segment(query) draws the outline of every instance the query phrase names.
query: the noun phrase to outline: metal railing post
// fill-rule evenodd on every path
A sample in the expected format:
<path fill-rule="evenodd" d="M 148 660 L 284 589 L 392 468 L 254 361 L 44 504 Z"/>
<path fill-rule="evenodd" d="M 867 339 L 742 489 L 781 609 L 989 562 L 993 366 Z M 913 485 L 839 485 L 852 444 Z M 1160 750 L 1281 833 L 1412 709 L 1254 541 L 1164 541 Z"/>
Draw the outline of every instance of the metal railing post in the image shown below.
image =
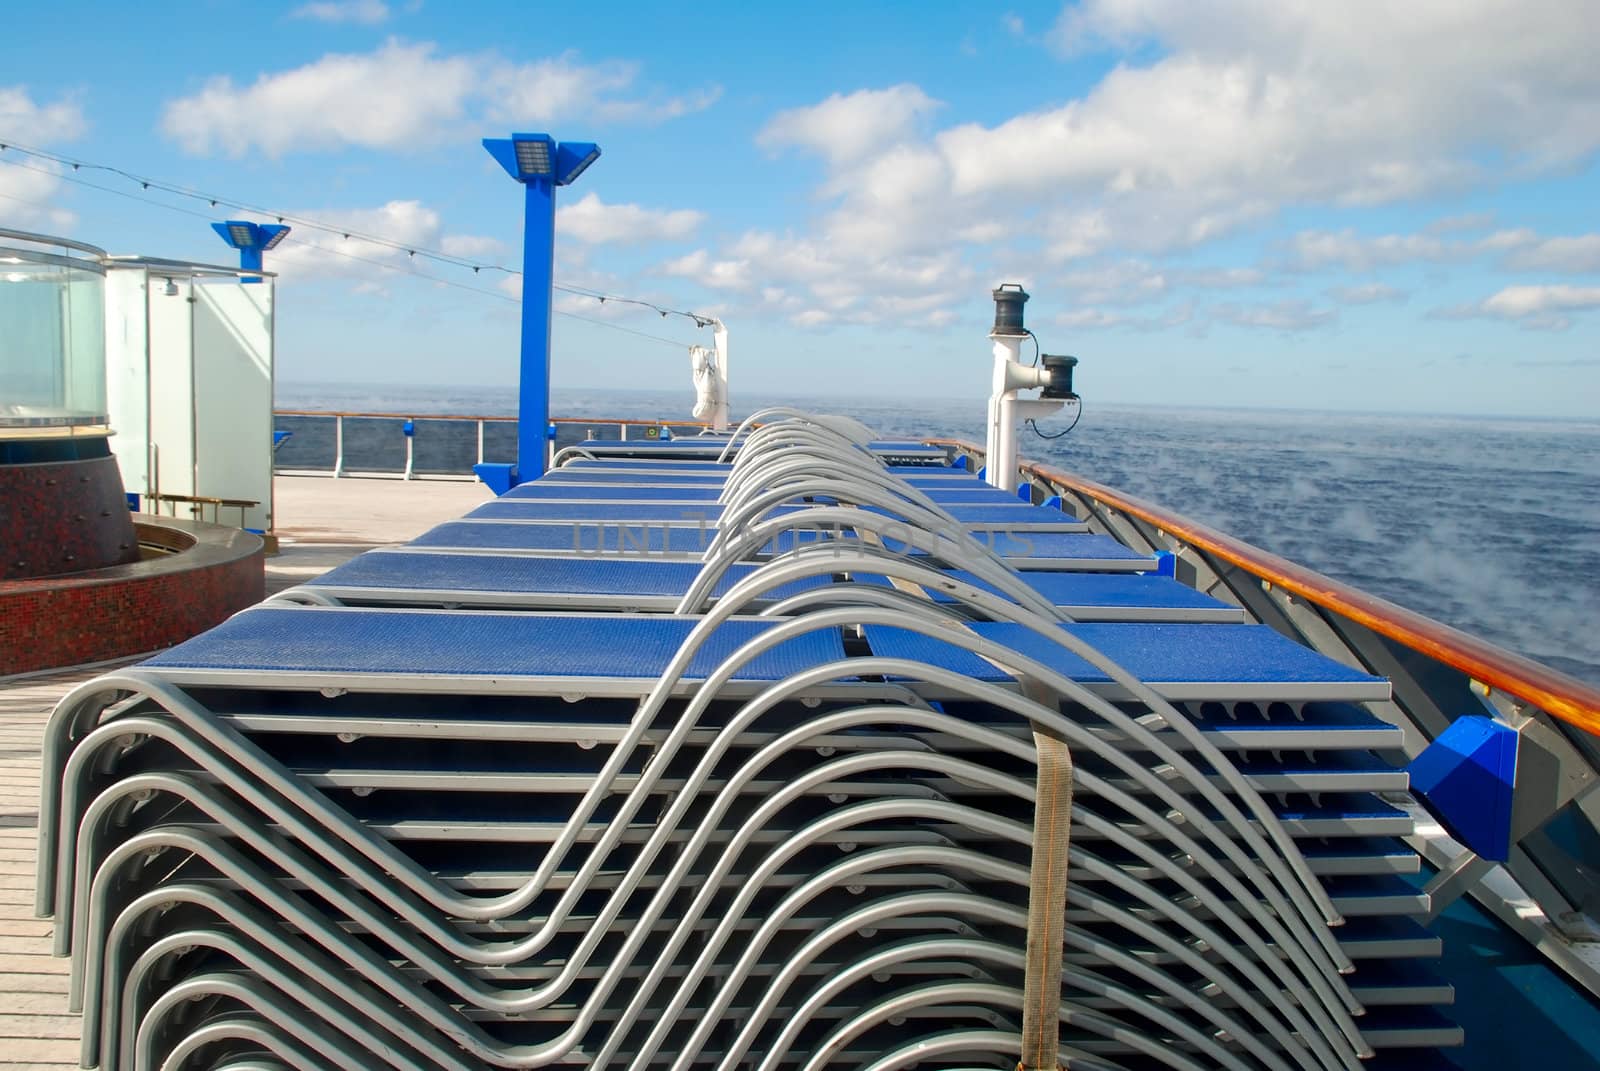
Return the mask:
<path fill-rule="evenodd" d="M 485 421 L 480 417 L 476 422 L 477 454 L 477 463 L 481 464 L 484 460 L 484 451 Z"/>
<path fill-rule="evenodd" d="M 333 477 L 338 478 L 344 475 L 344 439 L 343 416 L 338 414 L 335 418 L 336 423 L 335 430 L 335 453 L 333 473 Z"/>

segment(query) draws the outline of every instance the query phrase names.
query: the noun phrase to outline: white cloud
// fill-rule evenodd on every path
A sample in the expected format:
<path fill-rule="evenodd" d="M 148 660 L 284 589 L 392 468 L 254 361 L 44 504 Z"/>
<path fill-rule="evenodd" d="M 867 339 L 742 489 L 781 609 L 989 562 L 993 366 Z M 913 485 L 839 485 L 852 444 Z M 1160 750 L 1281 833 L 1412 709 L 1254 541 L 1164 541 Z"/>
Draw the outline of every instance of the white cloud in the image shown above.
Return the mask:
<path fill-rule="evenodd" d="M 720 100 L 724 90 L 719 86 L 713 86 L 676 96 L 656 96 L 638 100 L 618 99 L 597 102 L 592 110 L 593 117 L 601 121 L 618 122 L 658 123 L 706 110 Z"/>
<path fill-rule="evenodd" d="M 748 260 L 736 259 L 714 260 L 705 249 L 700 249 L 666 262 L 657 269 L 663 274 L 690 279 L 705 287 L 718 290 L 749 290 L 755 285 L 751 275 L 751 265 Z"/>
<path fill-rule="evenodd" d="M 1568 310 L 1600 307 L 1600 287 L 1579 287 L 1564 285 L 1522 285 L 1504 288 L 1484 301 L 1484 310 L 1500 315 L 1518 317 L 1535 315 L 1554 310 Z"/>
<path fill-rule="evenodd" d="M 1119 63 L 1083 96 L 991 124 L 967 122 L 918 138 L 935 102 L 911 84 L 845 94 L 775 116 L 759 137 L 765 146 L 798 145 L 820 152 L 835 168 L 821 191 L 839 203 L 820 223 L 826 235 L 891 234 L 903 249 L 996 219 L 1016 230 L 1048 234 L 1047 255 L 1064 260 L 1115 248 L 1156 253 L 1199 245 L 1269 217 L 1288 204 L 1366 205 L 1413 198 L 1482 181 L 1485 153 L 1505 158 L 1514 174 L 1529 175 L 1578 163 L 1600 148 L 1599 20 L 1564 0 L 1428 0 L 1397 6 L 1383 0 L 1330 4 L 1242 0 L 1196 5 L 1183 0 L 1090 0 L 1068 8 L 1055 35 L 1061 44 L 1082 47 L 1115 41 L 1142 58 Z M 867 145 L 877 149 L 863 167 Z"/>
<path fill-rule="evenodd" d="M 449 255 L 466 259 L 480 260 L 500 256 L 506 252 L 506 247 L 500 240 L 483 236 L 446 234 L 440 238 L 440 250 Z"/>
<path fill-rule="evenodd" d="M 512 66 L 504 65 L 486 74 L 486 81 L 492 86 L 490 115 L 494 118 L 546 118 L 580 113 L 592 105 L 597 98 L 625 90 L 637 76 L 637 65 L 618 61 L 608 61 L 593 65 L 580 64 L 571 54 L 554 59 Z"/>
<path fill-rule="evenodd" d="M 1118 263 L 1088 268 L 1063 275 L 1059 281 L 1067 290 L 1067 299 L 1091 306 L 1143 304 L 1164 298 L 1172 283 L 1164 272 L 1142 261 L 1124 261 Z"/>
<path fill-rule="evenodd" d="M 808 322 L 941 326 L 950 321 L 952 307 L 962 303 L 981 287 L 976 273 L 961 252 L 947 244 L 932 253 L 886 251 L 766 232 L 748 232 L 733 244 L 730 251 L 739 259 L 760 265 L 762 281 L 794 290 L 811 313 Z"/>
<path fill-rule="evenodd" d="M 360 147 L 399 151 L 435 141 L 447 124 L 464 119 L 464 102 L 479 83 L 477 65 L 466 56 L 437 56 L 431 44 L 408 45 L 392 40 L 368 54 L 330 54 L 313 63 L 278 74 L 263 74 L 248 88 L 238 88 L 228 76 L 213 77 L 199 93 L 167 103 L 161 129 L 188 153 L 205 155 L 218 150 L 236 158 L 255 148 L 275 157 L 287 152 Z"/>
<path fill-rule="evenodd" d="M 60 166 L 49 161 L 0 152 L 0 214 L 15 226 L 47 225 L 65 228 L 77 222 L 74 214 L 54 203 L 64 189 Z M 40 148 L 77 138 L 85 132 L 87 124 L 77 98 L 70 95 L 48 104 L 37 103 L 25 86 L 0 87 L 0 139 L 13 139 L 18 143 Z"/>
<path fill-rule="evenodd" d="M 972 269 L 956 251 L 947 249 L 933 255 L 874 255 L 860 249 L 788 235 L 751 230 L 729 244 L 720 256 L 702 248 L 657 266 L 658 273 L 690 279 L 707 288 L 738 295 L 737 312 L 781 316 L 798 326 L 813 327 L 845 323 L 941 326 L 953 320 L 952 308 L 971 296 L 977 281 Z"/>
<path fill-rule="evenodd" d="M 288 281 L 322 278 L 358 279 L 381 286 L 396 272 L 430 272 L 428 262 L 409 255 L 407 250 L 437 249 L 454 256 L 486 259 L 504 250 L 497 240 L 480 236 L 447 234 L 437 211 L 416 200 L 394 200 L 375 208 L 310 210 L 292 214 L 303 218 L 334 221 L 350 229 L 350 237 L 305 227 L 294 228 L 282 245 L 267 255 L 267 267 Z M 358 237 L 362 233 L 386 239 L 394 246 Z"/>
<path fill-rule="evenodd" d="M 1548 330 L 1564 330 L 1572 325 L 1572 314 L 1600 308 L 1600 287 L 1582 287 L 1567 285 L 1514 285 L 1502 289 L 1479 303 L 1436 311 L 1436 315 L 1447 318 L 1489 318 L 1513 321 L 1525 327 Z"/>
<path fill-rule="evenodd" d="M 1539 240 L 1538 234 L 1529 228 L 1516 228 L 1518 229 L 1499 230 L 1477 239 L 1473 245 L 1476 251 L 1499 252 L 1514 250 L 1534 243 Z"/>
<path fill-rule="evenodd" d="M 75 139 L 84 133 L 87 126 L 80 104 L 75 96 L 68 96 L 46 105 L 37 104 L 25 86 L 0 87 L 0 137 L 13 139 L 18 143 L 41 146 L 47 144 Z"/>
<path fill-rule="evenodd" d="M 862 90 L 847 94 L 834 94 L 818 104 L 784 111 L 773 117 L 757 135 L 757 143 L 769 149 L 794 146 L 811 150 L 837 166 L 856 168 L 914 134 L 919 122 L 941 106 L 915 85 L 902 84 L 879 90 Z"/>
<path fill-rule="evenodd" d="M 1264 273 L 1254 268 L 1165 267 L 1141 260 L 1131 259 L 1087 266 L 1062 274 L 1051 286 L 1066 287 L 1068 299 L 1085 306 L 1122 306 L 1155 303 L 1183 290 L 1228 290 L 1261 286 L 1266 280 Z"/>
<path fill-rule="evenodd" d="M 1468 227 L 1440 227 L 1435 223 L 1421 233 L 1366 236 L 1348 228 L 1336 232 L 1303 230 L 1290 239 L 1290 266 L 1305 270 L 1340 268 L 1357 273 L 1416 262 L 1463 263 L 1485 256 L 1495 256 L 1501 269 L 1520 271 L 1549 271 L 1579 274 L 1600 272 L 1600 234 L 1545 237 L 1528 228 L 1503 229 L 1477 237 L 1451 238 L 1440 235 L 1472 229 Z"/>
<path fill-rule="evenodd" d="M 1433 235 L 1423 234 L 1365 236 L 1347 228 L 1338 232 L 1302 231 L 1293 236 L 1290 244 L 1295 265 L 1306 269 L 1341 268 L 1354 272 L 1364 272 L 1377 268 L 1419 261 L 1438 261 L 1460 256 L 1459 247 Z"/>
<path fill-rule="evenodd" d="M 1095 307 L 1072 308 L 1051 318 L 1056 325 L 1078 330 L 1091 330 L 1117 328 L 1139 331 L 1158 331 L 1172 329 L 1190 323 L 1195 317 L 1195 306 L 1192 300 L 1175 305 L 1156 315 L 1138 316 L 1123 312 L 1114 312 Z"/>
<path fill-rule="evenodd" d="M 1494 146 L 1537 168 L 1578 160 L 1593 149 L 1600 132 L 1590 117 L 1600 76 L 1591 60 L 1600 30 L 1587 6 L 1560 0 L 1424 0 L 1397 6 L 1382 0 L 1351 0 L 1335 5 L 1264 0 L 1225 0 L 1200 6 L 1177 0 L 1094 0 L 1065 10 L 1056 31 L 1058 43 L 1070 50 L 1112 41 L 1127 46 L 1161 45 L 1169 55 L 1147 68 L 1131 72 L 1130 90 L 1183 87 L 1183 70 L 1248 93 L 1221 99 L 1185 94 L 1158 108 L 1156 123 L 1191 111 L 1197 128 L 1177 149 L 1180 157 L 1205 136 L 1223 134 L 1218 150 L 1245 150 L 1244 167 L 1267 166 L 1292 183 L 1339 193 L 1341 184 L 1355 177 L 1353 192 L 1381 197 L 1458 173 L 1476 147 Z M 1293 150 L 1276 164 L 1260 150 Z M 1231 117 L 1253 117 L 1250 127 L 1228 128 Z"/>
<path fill-rule="evenodd" d="M 1266 273 L 1256 268 L 1235 267 L 1231 268 L 1199 268 L 1179 269 L 1170 273 L 1177 282 L 1186 286 L 1209 289 L 1229 289 L 1258 286 L 1268 282 Z"/>
<path fill-rule="evenodd" d="M 688 238 L 704 221 L 704 213 L 692 210 L 655 210 L 628 203 L 605 203 L 596 193 L 590 193 L 575 202 L 557 208 L 556 225 L 558 233 L 584 243 L 593 244 L 607 243 L 634 244 Z"/>
<path fill-rule="evenodd" d="M 1519 270 L 1539 270 L 1574 273 L 1600 273 L 1600 234 L 1588 234 L 1576 236 L 1537 239 L 1508 254 L 1506 267 Z"/>
<path fill-rule="evenodd" d="M 7 154 L 0 154 L 0 216 L 14 226 L 25 227 L 47 224 L 57 227 L 71 227 L 76 221 L 76 214 L 54 203 L 65 187 L 54 164 L 33 162 L 27 167 L 8 166 Z"/>
<path fill-rule="evenodd" d="M 1099 210 L 1059 210 L 1047 214 L 1043 227 L 1047 254 L 1051 260 L 1060 262 L 1092 256 L 1108 248 L 1113 242 L 1112 227 L 1105 213 Z"/>
<path fill-rule="evenodd" d="M 374 26 L 385 21 L 391 16 L 388 6 L 383 0 L 320 0 L 304 4 L 290 12 L 290 18 L 305 19 L 334 23 L 355 23 Z"/>
<path fill-rule="evenodd" d="M 1161 259 L 1269 221 L 1286 208 L 1356 207 L 1397 202 L 1570 170 L 1600 151 L 1600 21 L 1567 0 L 1424 0 L 1402 5 L 1376 0 L 1329 4 L 1275 0 L 1085 0 L 1065 8 L 1053 40 L 1062 49 L 1122 48 L 1088 90 L 1000 120 L 939 125 L 940 105 L 920 86 L 904 83 L 845 92 L 773 115 L 756 139 L 767 150 L 794 148 L 817 155 L 826 167 L 812 220 L 788 233 L 761 232 L 772 259 L 748 247 L 752 236 L 703 251 L 705 261 L 680 265 L 686 278 L 706 278 L 711 265 L 750 261 L 805 307 L 788 315 L 805 324 L 890 314 L 880 296 L 969 302 L 971 281 L 994 282 L 986 263 L 1027 262 L 1036 270 L 1134 258 L 1151 265 L 1138 282 L 1152 305 L 1188 288 L 1267 286 L 1256 268 L 1184 275 Z M 1425 233 L 1376 235 L 1336 229 L 1304 232 L 1291 243 L 1292 263 L 1306 269 L 1366 272 L 1406 263 L 1533 255 L 1535 236 L 1511 230 L 1485 234 L 1494 220 L 1475 216 L 1440 220 Z M 1209 312 L 1210 321 L 1277 330 L 1306 330 L 1336 322 L 1340 305 L 1307 301 L 1225 304 Z M 1085 323 L 1121 314 L 1106 310 L 1139 294 L 1083 279 L 1076 295 Z M 897 263 L 936 265 L 953 252 L 962 263 L 914 284 L 884 268 Z M 1541 249 L 1552 271 L 1588 263 L 1587 245 Z M 1352 286 L 1340 303 L 1379 294 Z"/>
<path fill-rule="evenodd" d="M 161 130 L 192 155 L 222 152 L 236 157 L 256 148 L 270 155 L 351 147 L 404 151 L 431 146 L 461 127 L 541 124 L 568 118 L 608 115 L 619 119 L 631 108 L 642 120 L 668 117 L 714 102 L 715 93 L 664 101 L 633 101 L 619 95 L 631 90 L 639 76 L 636 65 L 614 62 L 585 65 L 570 54 L 520 65 L 494 55 L 443 54 L 431 43 L 408 44 L 393 38 L 369 53 L 332 53 L 295 69 L 261 75 L 248 87 L 237 86 L 229 76 L 214 77 L 197 93 L 166 103 Z"/>
<path fill-rule="evenodd" d="M 1123 314 L 1113 313 L 1097 308 L 1078 308 L 1054 316 L 1054 322 L 1061 326 L 1080 329 L 1097 329 L 1122 326 L 1128 318 Z"/>
<path fill-rule="evenodd" d="M 1211 310 L 1211 315 L 1218 321 L 1242 327 L 1268 329 L 1289 332 L 1300 332 L 1328 325 L 1337 320 L 1338 312 L 1333 309 L 1316 308 L 1303 299 L 1285 299 L 1277 302 L 1262 304 L 1230 304 L 1220 305 Z"/>
<path fill-rule="evenodd" d="M 1426 229 L 1431 234 L 1443 234 L 1486 230 L 1493 225 L 1495 217 L 1489 213 L 1464 213 L 1435 220 L 1428 225 Z"/>
<path fill-rule="evenodd" d="M 1343 304 L 1358 305 L 1403 301 L 1407 296 L 1407 292 L 1381 283 L 1369 283 L 1360 285 L 1331 287 L 1327 292 L 1330 297 Z"/>
<path fill-rule="evenodd" d="M 1025 32 L 1025 23 L 1021 16 L 1013 12 L 1008 12 L 1001 16 L 1001 22 L 1004 29 L 1013 36 L 1023 36 Z"/>

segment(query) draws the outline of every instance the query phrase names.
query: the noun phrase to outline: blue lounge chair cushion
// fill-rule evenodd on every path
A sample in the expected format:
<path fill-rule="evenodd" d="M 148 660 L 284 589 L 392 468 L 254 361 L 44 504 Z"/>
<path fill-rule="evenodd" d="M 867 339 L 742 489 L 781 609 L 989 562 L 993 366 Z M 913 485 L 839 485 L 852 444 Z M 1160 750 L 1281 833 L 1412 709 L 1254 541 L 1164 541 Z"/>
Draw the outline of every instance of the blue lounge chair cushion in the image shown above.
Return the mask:
<path fill-rule="evenodd" d="M 1030 572 L 1017 575 L 1026 584 L 1058 606 L 1085 606 L 1128 609 L 1155 609 L 1225 611 L 1233 609 L 1229 605 L 1169 578 L 1129 573 Z M 952 578 L 990 592 L 997 590 L 994 586 L 970 573 L 957 570 L 949 574 Z M 957 602 L 954 597 L 937 590 L 929 590 L 932 601 L 946 603 Z M 870 583 L 887 584 L 887 577 L 860 574 L 857 579 Z"/>
<path fill-rule="evenodd" d="M 1352 669 L 1292 641 L 1266 626 L 1245 624 L 1085 622 L 1061 626 L 1145 682 L 1290 683 L 1379 683 L 1379 679 Z M 1010 677 L 988 661 L 955 644 L 897 628 L 867 626 L 866 633 L 875 654 L 928 662 L 983 681 L 1006 681 Z M 1108 682 L 1110 677 L 1081 658 L 1022 626 L 1009 623 L 977 623 L 970 627 L 979 635 L 1007 646 L 1081 682 Z"/>
<path fill-rule="evenodd" d="M 318 578 L 311 586 L 322 587 L 523 593 L 682 596 L 700 571 L 700 563 L 616 557 L 563 558 L 374 551 L 364 554 Z M 756 569 L 755 565 L 735 564 L 726 571 L 713 591 L 720 596 Z M 779 599 L 831 582 L 826 576 L 787 583 L 766 597 Z"/>
<path fill-rule="evenodd" d="M 696 624 L 696 619 L 663 615 L 628 617 L 611 614 L 558 614 L 258 607 L 238 614 L 216 628 L 149 659 L 144 666 L 163 669 L 237 670 L 269 673 L 392 674 L 398 677 L 422 675 L 650 679 L 659 676 Z M 757 657 L 735 675 L 738 680 L 773 681 L 844 655 L 838 632 L 822 631 L 796 637 Z M 697 652 L 687 676 L 702 680 L 739 647 L 780 622 L 736 619 L 723 623 Z"/>

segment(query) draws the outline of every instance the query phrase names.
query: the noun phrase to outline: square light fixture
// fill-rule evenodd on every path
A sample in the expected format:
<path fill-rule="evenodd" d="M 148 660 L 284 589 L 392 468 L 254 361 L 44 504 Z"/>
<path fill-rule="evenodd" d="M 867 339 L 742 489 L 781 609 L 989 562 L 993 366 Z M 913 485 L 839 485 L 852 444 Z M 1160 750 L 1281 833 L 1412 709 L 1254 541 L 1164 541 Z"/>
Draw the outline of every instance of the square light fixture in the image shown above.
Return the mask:
<path fill-rule="evenodd" d="M 593 143 L 583 142 L 561 142 L 557 150 L 555 168 L 555 180 L 557 185 L 567 185 L 571 183 L 600 156 L 600 148 Z"/>
<path fill-rule="evenodd" d="M 551 175 L 552 170 L 553 142 L 547 135 L 528 137 L 513 136 L 512 140 L 519 174 L 527 177 Z"/>

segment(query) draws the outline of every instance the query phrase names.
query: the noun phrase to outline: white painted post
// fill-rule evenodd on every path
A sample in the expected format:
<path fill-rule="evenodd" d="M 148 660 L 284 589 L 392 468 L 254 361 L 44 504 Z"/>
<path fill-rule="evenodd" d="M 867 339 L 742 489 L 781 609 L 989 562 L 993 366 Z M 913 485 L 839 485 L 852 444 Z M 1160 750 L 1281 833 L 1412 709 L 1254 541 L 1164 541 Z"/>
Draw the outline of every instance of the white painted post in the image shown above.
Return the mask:
<path fill-rule="evenodd" d="M 334 467 L 332 475 L 336 478 L 343 476 L 344 472 L 344 450 L 343 415 L 335 415 L 336 424 L 335 433 L 336 437 Z"/>
<path fill-rule="evenodd" d="M 1018 397 L 1018 390 L 1039 388 L 1048 384 L 1048 376 L 1042 368 L 1023 366 L 1020 362 L 1021 336 L 992 335 L 994 360 L 993 391 L 989 404 L 986 450 L 986 482 L 1005 491 L 1016 491 L 1019 485 L 1018 464 L 1018 424 L 1020 420 L 1041 418 L 1059 410 L 1065 402 L 1048 399 L 1023 399 Z"/>
<path fill-rule="evenodd" d="M 721 320 L 716 318 L 713 322 L 714 343 L 717 356 L 717 375 L 720 386 L 717 403 L 712 418 L 713 431 L 724 432 L 728 429 L 730 415 L 728 347 L 728 330 Z"/>
<path fill-rule="evenodd" d="M 1013 492 L 1017 485 L 1016 461 L 1017 457 L 1016 424 L 1013 408 L 1016 393 L 1010 382 L 1010 368 L 1020 363 L 1021 336 L 996 336 L 991 339 L 994 364 L 989 412 L 989 425 L 986 446 L 986 481 L 993 486 Z"/>

